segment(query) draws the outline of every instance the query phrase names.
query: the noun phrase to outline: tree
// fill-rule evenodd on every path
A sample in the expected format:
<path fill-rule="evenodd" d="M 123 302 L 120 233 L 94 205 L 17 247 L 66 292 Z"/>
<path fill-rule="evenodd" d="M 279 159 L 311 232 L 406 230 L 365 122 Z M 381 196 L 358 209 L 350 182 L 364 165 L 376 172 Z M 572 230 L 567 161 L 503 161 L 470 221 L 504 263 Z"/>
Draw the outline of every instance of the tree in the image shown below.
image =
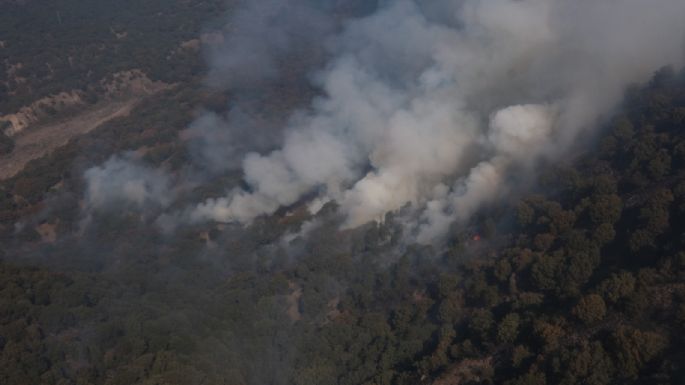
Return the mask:
<path fill-rule="evenodd" d="M 542 321 L 536 321 L 534 324 L 534 334 L 541 345 L 543 352 L 549 352 L 559 348 L 560 339 L 564 336 L 565 332 L 563 328 L 559 324 Z"/>
<path fill-rule="evenodd" d="M 535 369 L 531 369 L 529 372 L 513 381 L 508 383 L 512 385 L 543 385 L 547 384 L 546 378 L 545 374 Z"/>
<path fill-rule="evenodd" d="M 592 324 L 602 320 L 606 314 L 606 306 L 602 297 L 596 294 L 590 294 L 582 297 L 572 311 L 573 315 L 586 324 Z"/>
<path fill-rule="evenodd" d="M 612 241 L 616 237 L 616 232 L 613 225 L 609 223 L 603 223 L 596 227 L 593 233 L 593 239 L 600 245 L 604 245 Z"/>
<path fill-rule="evenodd" d="M 667 339 L 658 333 L 643 331 L 626 326 L 621 326 L 612 333 L 610 341 L 612 346 L 620 376 L 626 379 L 636 379 L 642 367 L 647 363 L 655 359 L 664 350 L 667 345 Z"/>
<path fill-rule="evenodd" d="M 512 350 L 511 357 L 512 365 L 515 369 L 521 366 L 523 362 L 531 356 L 531 353 L 527 347 L 523 345 L 518 345 Z"/>
<path fill-rule="evenodd" d="M 663 149 L 657 153 L 655 157 L 654 157 L 648 162 L 647 167 L 649 173 L 653 180 L 658 180 L 666 176 L 670 172 L 671 168 L 671 157 L 665 149 Z"/>
<path fill-rule="evenodd" d="M 589 208 L 589 215 L 592 222 L 596 224 L 607 223 L 614 224 L 620 217 L 622 209 L 622 200 L 617 194 L 602 194 L 593 196 L 591 200 L 591 204 Z"/>
<path fill-rule="evenodd" d="M 525 202 L 521 202 L 518 206 L 517 215 L 518 223 L 522 226 L 527 226 L 532 223 L 535 217 L 535 212 L 533 208 Z"/>
<path fill-rule="evenodd" d="M 621 116 L 614 121 L 612 135 L 618 139 L 624 142 L 630 141 L 635 133 L 635 129 L 631 121 L 625 116 Z"/>
<path fill-rule="evenodd" d="M 635 288 L 636 281 L 634 277 L 630 272 L 622 271 L 623 272 L 611 274 L 611 277 L 602 282 L 600 289 L 604 298 L 613 303 L 617 302 L 621 299 L 625 298 L 632 294 Z"/>
<path fill-rule="evenodd" d="M 558 253 L 551 255 L 541 255 L 533 266 L 532 269 L 532 275 L 533 281 L 536 287 L 543 290 L 552 290 L 557 287 L 558 281 L 557 279 L 561 273 L 563 268 L 563 256 Z"/>
<path fill-rule="evenodd" d="M 497 338 L 498 342 L 503 343 L 511 343 L 515 341 L 518 335 L 519 326 L 520 322 L 520 316 L 516 313 L 511 313 L 504 317 L 504 319 L 500 323 L 497 330 Z"/>
<path fill-rule="evenodd" d="M 482 340 L 487 341 L 494 325 L 493 315 L 489 310 L 483 309 L 476 309 L 469 321 L 468 327 L 472 334 L 478 337 Z"/>
<path fill-rule="evenodd" d="M 601 343 L 597 342 L 583 342 L 579 348 L 569 349 L 565 349 L 560 358 L 566 366 L 564 372 L 561 384 L 568 385 L 574 384 L 581 385 L 605 385 L 610 383 L 614 374 L 614 366 L 611 359 L 604 349 Z"/>

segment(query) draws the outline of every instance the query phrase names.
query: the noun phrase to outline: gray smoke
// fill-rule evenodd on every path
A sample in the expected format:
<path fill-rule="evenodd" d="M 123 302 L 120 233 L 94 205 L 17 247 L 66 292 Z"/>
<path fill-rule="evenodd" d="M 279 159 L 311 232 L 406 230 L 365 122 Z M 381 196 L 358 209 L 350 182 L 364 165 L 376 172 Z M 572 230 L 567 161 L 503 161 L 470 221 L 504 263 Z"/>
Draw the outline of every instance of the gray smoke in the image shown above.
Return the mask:
<path fill-rule="evenodd" d="M 211 49 L 210 54 L 211 69 L 208 81 L 210 85 L 217 87 L 226 87 L 236 90 L 251 90 L 271 81 L 277 81 L 290 70 L 285 65 L 299 66 L 312 60 L 312 56 L 322 49 L 326 36 L 330 34 L 334 25 L 331 15 L 327 11 L 326 2 L 302 0 L 284 2 L 279 0 L 248 1 L 244 7 L 237 10 L 232 15 L 226 29 L 228 36 L 220 46 Z M 298 56 L 298 63 L 286 60 Z"/>
<path fill-rule="evenodd" d="M 453 223 L 467 220 L 476 210 L 506 196 L 543 161 L 564 157 L 576 140 L 588 136 L 618 103 L 628 85 L 647 80 L 655 70 L 665 65 L 682 66 L 685 58 L 685 2 L 681 0 L 577 0 L 437 0 L 423 3 L 416 0 L 387 0 L 363 10 L 368 14 L 339 13 L 341 2 L 255 0 L 233 13 L 222 44 L 211 49 L 208 83 L 229 93 L 229 113 L 203 113 L 184 134 L 196 167 L 212 175 L 241 170 L 245 187 L 234 188 L 223 197 L 209 199 L 180 212 L 167 212 L 162 219 L 168 229 L 180 222 L 235 222 L 244 224 L 306 199 L 312 213 L 334 200 L 345 219 L 342 227 L 353 228 L 372 221 L 382 221 L 386 214 L 402 209 L 410 240 L 428 244 L 441 241 Z M 171 203 L 170 178 L 161 171 L 149 169 L 126 157 L 114 159 L 86 172 L 88 205 L 96 209 L 118 201 L 137 206 L 165 208 Z"/>
<path fill-rule="evenodd" d="M 266 152 L 282 143 L 282 131 L 293 108 L 305 105 L 310 100 L 312 91 L 309 78 L 313 71 L 324 63 L 328 54 L 325 48 L 328 40 L 338 28 L 341 18 L 337 16 L 335 1 L 307 0 L 295 0 L 287 2 L 275 0 L 247 1 L 244 6 L 233 11 L 224 30 L 213 33 L 224 37 L 219 43 L 207 46 L 210 69 L 206 85 L 216 90 L 226 91 L 229 95 L 230 107 L 227 113 L 208 112 L 200 115 L 185 133 L 194 165 L 204 173 L 217 174 L 240 169 L 242 158 L 250 151 Z"/>
<path fill-rule="evenodd" d="M 296 202 L 306 194 L 318 195 L 311 205 L 314 211 L 326 201 L 336 200 L 347 219 L 346 227 L 354 227 L 378 219 L 410 202 L 421 219 L 412 225 L 417 240 L 426 244 L 440 239 L 454 221 L 467 219 L 474 211 L 506 194 L 511 187 L 506 175 L 529 172 L 538 159 L 562 156 L 571 142 L 589 130 L 618 103 L 627 84 L 646 80 L 659 66 L 683 64 L 685 2 L 678 0 L 624 0 L 578 1 L 546 0 L 432 1 L 389 0 L 370 16 L 350 20 L 327 44 L 332 57 L 314 79 L 324 95 L 313 100 L 309 108 L 295 113 L 288 123 L 281 145 L 273 151 L 248 153 L 241 162 L 248 190 L 237 188 L 223 198 L 204 201 L 190 215 L 193 219 L 249 223 L 252 219 Z M 300 23 L 313 32 L 288 35 L 282 42 L 269 25 L 254 24 L 255 34 L 274 37 L 275 46 L 251 46 L 255 42 L 238 35 L 254 55 L 243 56 L 242 50 L 217 60 L 212 76 L 252 80 L 278 76 L 278 67 L 270 52 L 288 51 L 299 37 L 307 45 L 313 34 L 326 29 L 318 16 L 311 18 L 295 11 L 296 15 L 281 14 L 276 26 Z M 273 2 L 256 1 L 252 7 L 275 9 Z M 255 72 L 241 73 L 254 62 Z"/>
<path fill-rule="evenodd" d="M 183 138 L 187 141 L 188 147 L 193 157 L 193 163 L 201 170 L 211 175 L 233 170 L 240 168 L 241 160 L 248 152 L 267 148 L 273 139 L 269 138 L 269 130 L 265 129 L 259 130 L 257 120 L 247 115 L 240 108 L 234 108 L 225 117 L 213 112 L 207 112 L 200 115 L 183 134 Z M 254 131 L 253 135 L 249 134 Z"/>
<path fill-rule="evenodd" d="M 140 163 L 131 153 L 120 156 L 113 156 L 102 165 L 87 169 L 84 175 L 86 186 L 85 201 L 87 210 L 106 210 L 114 208 L 129 207 L 138 209 L 149 208 L 162 208 L 168 206 L 173 200 L 174 196 L 170 177 L 162 171 L 148 167 Z"/>

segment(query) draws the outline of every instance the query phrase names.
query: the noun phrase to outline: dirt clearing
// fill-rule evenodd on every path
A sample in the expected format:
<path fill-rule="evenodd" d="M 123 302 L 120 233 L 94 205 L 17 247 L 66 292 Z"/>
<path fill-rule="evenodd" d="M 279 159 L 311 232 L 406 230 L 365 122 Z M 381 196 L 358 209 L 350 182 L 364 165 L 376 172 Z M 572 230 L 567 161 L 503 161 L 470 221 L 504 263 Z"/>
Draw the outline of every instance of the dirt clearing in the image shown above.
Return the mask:
<path fill-rule="evenodd" d="M 12 153 L 0 157 L 0 181 L 9 178 L 21 171 L 28 162 L 48 154 L 58 148 L 67 144 L 71 138 L 87 133 L 110 120 L 128 115 L 134 107 L 142 98 L 135 98 L 122 101 L 112 101 L 84 112 L 60 122 L 32 127 L 14 136 L 15 147 Z"/>

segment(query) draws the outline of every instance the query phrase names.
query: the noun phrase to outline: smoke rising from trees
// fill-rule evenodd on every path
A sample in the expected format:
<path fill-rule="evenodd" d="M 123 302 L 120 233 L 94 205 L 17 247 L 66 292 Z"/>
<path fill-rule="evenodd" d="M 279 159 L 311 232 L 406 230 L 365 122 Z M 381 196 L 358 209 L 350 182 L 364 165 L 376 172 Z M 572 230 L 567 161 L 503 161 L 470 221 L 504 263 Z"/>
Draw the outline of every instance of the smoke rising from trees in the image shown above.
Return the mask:
<path fill-rule="evenodd" d="M 104 210 L 123 205 L 139 208 L 150 207 L 165 207 L 173 201 L 173 195 L 170 178 L 160 170 L 155 170 L 138 163 L 131 154 L 127 154 L 123 157 L 117 156 L 112 157 L 101 166 L 94 167 L 87 170 L 84 175 L 86 182 L 86 203 L 89 209 Z"/>
<path fill-rule="evenodd" d="M 201 154 L 205 167 L 216 170 L 241 168 L 246 186 L 234 188 L 221 198 L 209 199 L 177 216 L 191 220 L 249 223 L 255 218 L 300 201 L 305 196 L 315 196 L 312 208 L 328 201 L 336 201 L 348 227 L 356 227 L 411 204 L 413 214 L 407 225 L 411 238 L 424 244 L 441 240 L 453 222 L 467 219 L 473 212 L 507 194 L 514 187 L 509 176 L 530 173 L 539 160 L 563 157 L 575 140 L 586 135 L 616 106 L 628 84 L 646 80 L 659 66 L 683 64 L 685 2 L 674 0 L 612 0 L 569 2 L 554 0 L 433 1 L 429 3 L 406 0 L 383 1 L 373 12 L 343 19 L 332 12 L 333 7 L 300 0 L 285 7 L 274 1 L 262 0 L 234 13 L 226 42 L 211 53 L 210 84 L 236 91 L 252 92 L 285 76 L 282 69 L 292 65 L 321 92 L 307 107 L 293 112 L 283 127 L 269 132 L 269 140 L 262 140 L 263 132 L 253 134 L 259 143 L 250 150 L 250 123 L 233 124 L 233 119 L 206 115 L 199 117 L 196 131 L 209 136 L 193 149 Z"/>

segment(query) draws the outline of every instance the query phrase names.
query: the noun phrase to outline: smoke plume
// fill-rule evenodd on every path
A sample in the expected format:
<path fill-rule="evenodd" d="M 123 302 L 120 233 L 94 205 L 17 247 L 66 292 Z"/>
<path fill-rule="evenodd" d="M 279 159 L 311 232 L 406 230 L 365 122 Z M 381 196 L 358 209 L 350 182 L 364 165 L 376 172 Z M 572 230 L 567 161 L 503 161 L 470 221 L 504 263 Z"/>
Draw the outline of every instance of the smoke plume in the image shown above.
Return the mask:
<path fill-rule="evenodd" d="M 683 55 L 685 2 L 674 0 L 610 0 L 569 2 L 558 0 L 418 1 L 396 0 L 383 2 L 374 13 L 346 21 L 340 31 L 331 35 L 325 16 L 301 10 L 280 14 L 275 24 L 251 23 L 250 35 L 276 39 L 269 45 L 237 35 L 233 39 L 251 48 L 251 56 L 238 49 L 219 55 L 211 75 L 241 88 L 280 75 L 272 51 L 280 57 L 312 42 L 318 33 L 325 37 L 330 60 L 311 79 L 322 92 L 308 107 L 293 114 L 284 129 L 281 144 L 272 151 L 246 153 L 241 162 L 247 189 L 236 188 L 224 197 L 199 204 L 190 216 L 195 220 L 249 223 L 254 217 L 275 212 L 280 207 L 294 204 L 306 194 L 317 194 L 317 202 L 337 201 L 349 228 L 377 219 L 410 203 L 421 219 L 412 225 L 417 241 L 428 243 L 440 239 L 453 221 L 466 219 L 475 210 L 507 193 L 510 186 L 508 174 L 529 172 L 538 159 L 560 157 L 575 139 L 586 134 L 618 103 L 626 86 L 649 77 L 660 65 L 682 65 Z M 295 23 L 304 28 L 282 36 L 272 28 Z M 271 1 L 256 1 L 250 9 L 264 7 L 277 12 Z"/>
<path fill-rule="evenodd" d="M 325 38 L 335 26 L 324 2 L 300 1 L 259 0 L 247 2 L 245 6 L 235 11 L 227 27 L 229 35 L 220 46 L 211 49 L 210 56 L 211 69 L 209 75 L 209 84 L 218 87 L 228 87 L 235 90 L 252 90 L 267 83 L 279 80 L 290 70 L 287 59 L 299 56 L 299 62 L 291 64 L 299 66 L 314 59 L 317 52 L 321 51 Z"/>
<path fill-rule="evenodd" d="M 84 176 L 86 183 L 86 205 L 89 210 L 104 210 L 121 207 L 130 207 L 139 209 L 148 208 L 163 208 L 172 202 L 173 197 L 170 178 L 162 171 L 147 167 L 141 164 L 129 153 L 124 156 L 113 156 L 102 165 L 91 168 L 86 171 Z"/>

